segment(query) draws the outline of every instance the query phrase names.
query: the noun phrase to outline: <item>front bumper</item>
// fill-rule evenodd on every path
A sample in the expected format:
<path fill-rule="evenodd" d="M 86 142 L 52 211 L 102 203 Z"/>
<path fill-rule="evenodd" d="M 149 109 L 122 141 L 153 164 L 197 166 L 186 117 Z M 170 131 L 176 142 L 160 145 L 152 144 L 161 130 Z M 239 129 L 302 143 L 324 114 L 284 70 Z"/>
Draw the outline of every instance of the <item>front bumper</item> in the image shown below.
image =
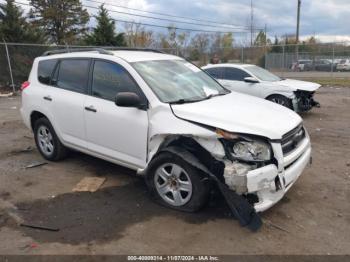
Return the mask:
<path fill-rule="evenodd" d="M 311 157 L 311 147 L 309 138 L 305 137 L 303 141 L 301 141 L 299 146 L 292 152 L 285 156 L 280 152 L 277 154 L 281 156 L 279 163 L 279 169 L 274 163 L 248 172 L 247 175 L 247 193 L 256 195 L 259 201 L 254 204 L 255 211 L 260 212 L 265 211 L 281 200 L 286 193 L 299 177 L 310 161 Z"/>

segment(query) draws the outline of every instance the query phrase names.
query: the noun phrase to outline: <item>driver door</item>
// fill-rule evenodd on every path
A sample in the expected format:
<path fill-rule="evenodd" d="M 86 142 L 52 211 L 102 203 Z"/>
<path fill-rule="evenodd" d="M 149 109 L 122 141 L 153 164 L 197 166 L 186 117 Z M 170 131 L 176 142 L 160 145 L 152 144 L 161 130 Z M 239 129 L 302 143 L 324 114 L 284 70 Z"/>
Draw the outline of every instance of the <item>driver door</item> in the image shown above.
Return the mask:
<path fill-rule="evenodd" d="M 109 61 L 97 59 L 93 61 L 90 89 L 90 96 L 87 96 L 84 106 L 84 112 L 86 128 L 86 133 L 88 150 L 108 159 L 109 158 L 126 166 L 133 168 L 138 167 L 142 168 L 146 165 L 147 144 L 148 118 L 147 111 L 142 109 L 127 107 L 120 107 L 115 104 L 115 97 L 120 92 L 133 92 L 138 94 L 145 103 L 147 103 L 146 99 L 141 90 L 135 81 L 125 68 L 119 64 Z"/>

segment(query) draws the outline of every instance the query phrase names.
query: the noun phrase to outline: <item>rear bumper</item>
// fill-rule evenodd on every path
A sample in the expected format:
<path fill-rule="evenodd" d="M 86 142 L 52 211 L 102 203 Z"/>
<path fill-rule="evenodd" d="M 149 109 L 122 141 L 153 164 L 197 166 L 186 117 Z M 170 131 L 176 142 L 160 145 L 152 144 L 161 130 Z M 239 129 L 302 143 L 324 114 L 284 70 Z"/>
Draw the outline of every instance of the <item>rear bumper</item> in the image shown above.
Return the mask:
<path fill-rule="evenodd" d="M 20 109 L 20 113 L 24 123 L 25 124 L 27 128 L 32 129 L 30 121 L 30 117 L 26 112 L 26 111 L 22 106 Z"/>

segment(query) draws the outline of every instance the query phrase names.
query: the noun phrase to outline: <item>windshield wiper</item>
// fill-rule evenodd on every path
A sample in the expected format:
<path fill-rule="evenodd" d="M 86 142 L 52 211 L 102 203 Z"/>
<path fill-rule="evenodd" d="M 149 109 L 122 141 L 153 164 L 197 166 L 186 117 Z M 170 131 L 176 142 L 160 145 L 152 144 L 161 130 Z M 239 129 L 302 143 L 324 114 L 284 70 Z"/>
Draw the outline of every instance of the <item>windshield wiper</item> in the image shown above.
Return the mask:
<path fill-rule="evenodd" d="M 169 104 L 182 104 L 196 102 L 201 100 L 194 100 L 182 99 L 184 98 L 173 101 L 170 101 Z"/>
<path fill-rule="evenodd" d="M 205 100 L 207 100 L 213 97 L 218 96 L 224 95 L 229 93 L 230 92 L 224 93 L 211 94 L 205 97 L 198 99 L 191 99 L 193 100 L 185 99 L 180 99 L 173 101 L 169 102 L 169 104 L 181 104 L 197 102 Z"/>

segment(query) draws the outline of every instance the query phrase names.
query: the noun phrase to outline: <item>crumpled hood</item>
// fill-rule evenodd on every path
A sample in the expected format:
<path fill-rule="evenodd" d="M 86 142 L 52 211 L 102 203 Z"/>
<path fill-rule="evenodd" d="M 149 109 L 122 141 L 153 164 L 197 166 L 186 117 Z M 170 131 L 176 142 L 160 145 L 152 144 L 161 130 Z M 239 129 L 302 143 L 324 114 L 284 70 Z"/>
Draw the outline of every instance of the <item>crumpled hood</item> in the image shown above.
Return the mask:
<path fill-rule="evenodd" d="M 283 135 L 297 126 L 303 121 L 295 112 L 277 104 L 258 98 L 235 92 L 231 92 L 230 94 L 214 97 L 210 99 L 198 102 L 174 105 L 171 105 L 173 112 L 177 117 L 232 132 L 251 134 L 262 136 L 272 139 L 280 139 Z"/>
<path fill-rule="evenodd" d="M 274 82 L 269 82 L 277 86 L 286 87 L 287 87 L 293 90 L 293 91 L 300 90 L 308 91 L 312 92 L 317 90 L 321 85 L 316 83 L 304 81 L 297 80 L 291 79 L 285 79 L 280 81 Z"/>

